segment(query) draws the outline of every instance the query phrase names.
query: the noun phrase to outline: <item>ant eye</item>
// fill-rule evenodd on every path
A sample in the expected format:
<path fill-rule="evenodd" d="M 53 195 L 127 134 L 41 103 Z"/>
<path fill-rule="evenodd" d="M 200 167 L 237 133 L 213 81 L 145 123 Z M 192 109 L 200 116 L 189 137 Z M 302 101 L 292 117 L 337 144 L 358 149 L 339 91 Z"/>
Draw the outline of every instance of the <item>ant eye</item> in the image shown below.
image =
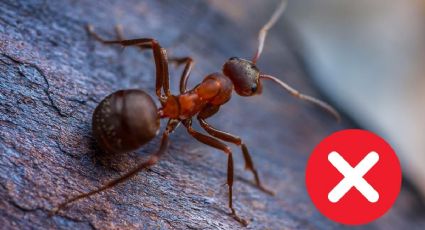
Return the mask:
<path fill-rule="evenodd" d="M 256 84 L 251 86 L 251 90 L 253 93 L 257 91 L 257 85 Z"/>
<path fill-rule="evenodd" d="M 236 60 L 238 58 L 236 57 L 233 57 L 229 58 L 229 60 Z"/>

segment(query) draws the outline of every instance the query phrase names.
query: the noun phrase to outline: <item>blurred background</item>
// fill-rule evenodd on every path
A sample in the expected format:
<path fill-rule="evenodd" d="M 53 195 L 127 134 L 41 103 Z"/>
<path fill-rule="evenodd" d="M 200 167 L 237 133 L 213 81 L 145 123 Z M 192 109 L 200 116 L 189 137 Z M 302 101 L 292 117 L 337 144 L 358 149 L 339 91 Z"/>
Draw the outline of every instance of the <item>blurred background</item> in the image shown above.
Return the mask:
<path fill-rule="evenodd" d="M 395 149 L 402 163 L 404 176 L 410 178 L 425 198 L 425 47 L 425 0 L 291 0 L 283 18 L 276 27 L 285 26 L 294 43 L 294 51 L 299 55 L 309 71 L 309 75 L 331 101 L 358 123 L 362 127 L 378 133 L 390 142 Z M 238 21 L 253 23 L 249 18 L 261 18 L 260 15 L 265 15 L 276 7 L 279 1 L 209 0 L 213 5 Z M 255 20 L 259 29 L 263 20 Z M 264 56 L 269 51 L 266 42 Z"/>

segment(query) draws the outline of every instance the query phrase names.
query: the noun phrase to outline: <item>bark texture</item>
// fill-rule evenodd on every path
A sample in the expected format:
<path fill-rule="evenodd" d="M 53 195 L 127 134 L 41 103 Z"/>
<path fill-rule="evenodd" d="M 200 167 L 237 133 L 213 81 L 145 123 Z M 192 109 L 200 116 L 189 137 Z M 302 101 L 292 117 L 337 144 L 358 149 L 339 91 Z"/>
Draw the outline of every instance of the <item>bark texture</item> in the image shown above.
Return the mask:
<path fill-rule="evenodd" d="M 92 1 L 70 0 L 66 1 L 0 0 L 0 221 L 2 229 L 224 229 L 238 229 L 242 227 L 228 215 L 226 177 L 226 156 L 220 152 L 198 143 L 181 128 L 171 136 L 171 145 L 165 157 L 149 171 L 142 172 L 129 181 L 88 199 L 74 203 L 54 217 L 48 218 L 48 211 L 66 198 L 96 188 L 134 166 L 138 161 L 158 147 L 158 137 L 136 152 L 112 159 L 103 155 L 94 142 L 91 131 L 91 118 L 93 110 L 103 97 L 118 89 L 141 88 L 154 95 L 154 66 L 151 53 L 100 44 L 87 34 L 84 27 L 87 23 L 93 24 L 98 32 L 106 37 L 114 38 L 114 24 L 122 24 L 126 38 L 155 37 L 168 49 L 169 56 L 192 56 L 197 62 L 188 85 L 193 86 L 209 73 L 219 71 L 227 58 L 234 56 L 251 57 L 254 51 L 257 31 L 268 16 L 260 14 L 249 23 L 234 22 L 217 8 L 211 7 L 207 1 Z M 234 148 L 236 166 L 234 192 L 234 203 L 239 214 L 250 222 L 248 229 L 339 229 L 344 227 L 328 220 L 315 209 L 306 192 L 304 182 L 304 170 L 310 152 L 321 139 L 335 130 L 352 127 L 347 118 L 340 125 L 321 110 L 293 98 L 270 83 L 265 83 L 263 95 L 250 98 L 234 97 L 210 122 L 217 127 L 241 136 L 250 149 L 264 184 L 273 189 L 278 195 L 269 197 L 253 186 L 251 174 L 243 169 L 243 159 L 239 149 Z M 272 32 L 267 42 L 264 54 L 258 65 L 262 71 L 279 76 L 306 93 L 318 95 L 295 55 L 284 26 L 280 24 Z M 418 229 L 424 226 L 424 207 L 413 190 L 405 185 L 394 208 L 382 218 L 363 228 L 380 229 Z M 177 92 L 178 78 L 182 69 L 170 67 L 173 90 Z M 274 5 L 269 2 L 266 6 L 271 11 Z"/>

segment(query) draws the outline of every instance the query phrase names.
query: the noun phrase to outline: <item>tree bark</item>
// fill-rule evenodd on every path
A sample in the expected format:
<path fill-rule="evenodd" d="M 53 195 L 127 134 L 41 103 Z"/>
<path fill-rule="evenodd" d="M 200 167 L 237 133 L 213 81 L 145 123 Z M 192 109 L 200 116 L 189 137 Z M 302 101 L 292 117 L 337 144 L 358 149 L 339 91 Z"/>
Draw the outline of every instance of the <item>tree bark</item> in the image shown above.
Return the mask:
<path fill-rule="evenodd" d="M 96 188 L 125 172 L 158 147 L 159 137 L 136 152 L 112 158 L 105 157 L 94 141 L 91 131 L 91 118 L 93 110 L 103 97 L 119 89 L 140 88 L 154 96 L 154 65 L 151 53 L 129 48 L 124 50 L 119 47 L 100 44 L 87 34 L 84 26 L 90 22 L 99 33 L 114 40 L 114 24 L 122 24 L 126 38 L 154 37 L 168 50 L 169 56 L 191 56 L 197 62 L 188 85 L 193 87 L 209 73 L 219 71 L 223 63 L 231 56 L 251 57 L 255 50 L 257 30 L 269 15 L 262 15 L 251 24 L 234 21 L 224 13 L 203 1 L 73 1 L 1 0 L 0 5 L 0 220 L 4 229 L 236 229 L 242 227 L 228 215 L 226 177 L 226 155 L 197 142 L 181 128 L 171 136 L 171 145 L 166 155 L 157 165 L 126 182 L 98 195 L 74 203 L 53 217 L 48 217 L 49 210 L 67 198 Z M 345 228 L 320 215 L 308 197 L 304 183 L 304 171 L 309 154 L 317 143 L 328 134 L 340 129 L 354 127 L 346 116 L 340 125 L 321 110 L 294 98 L 281 91 L 274 85 L 265 83 L 262 96 L 247 98 L 234 96 L 211 121 L 216 127 L 241 136 L 250 149 L 264 184 L 276 192 L 276 196 L 268 196 L 254 187 L 251 174 L 243 169 L 243 158 L 238 148 L 233 148 L 236 161 L 234 193 L 234 204 L 239 214 L 250 222 L 248 229 L 316 229 Z M 258 65 L 262 71 L 278 76 L 306 93 L 319 95 L 305 74 L 282 25 L 278 25 L 267 40 L 264 54 Z M 411 229 L 424 224 L 424 209 L 413 190 L 404 185 L 401 195 L 393 209 L 382 218 L 364 227 L 373 229 L 404 228 Z M 170 66 L 172 88 L 177 93 L 178 79 L 182 69 Z"/>

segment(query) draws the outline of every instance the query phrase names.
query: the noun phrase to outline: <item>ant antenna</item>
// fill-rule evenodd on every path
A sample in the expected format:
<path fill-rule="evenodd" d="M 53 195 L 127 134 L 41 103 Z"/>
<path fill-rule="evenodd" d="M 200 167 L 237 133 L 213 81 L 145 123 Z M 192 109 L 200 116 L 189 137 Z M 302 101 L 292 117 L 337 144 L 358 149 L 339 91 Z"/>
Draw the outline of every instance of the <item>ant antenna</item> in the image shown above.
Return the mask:
<path fill-rule="evenodd" d="M 255 64 L 259 58 L 263 50 L 265 39 L 267 35 L 268 30 L 272 27 L 283 13 L 286 8 L 288 1 L 289 0 L 282 0 L 282 1 L 269 20 L 261 29 L 258 36 L 258 47 L 256 52 L 252 60 L 253 63 Z"/>
<path fill-rule="evenodd" d="M 278 84 L 286 90 L 293 96 L 299 98 L 299 99 L 307 101 L 319 106 L 334 116 L 338 122 L 342 119 L 341 118 L 339 114 L 333 107 L 328 104 L 327 103 L 315 98 L 301 93 L 290 86 L 284 82 L 277 78 L 269 75 L 265 75 L 261 74 L 260 77 L 262 79 L 268 79 L 273 81 Z"/>

